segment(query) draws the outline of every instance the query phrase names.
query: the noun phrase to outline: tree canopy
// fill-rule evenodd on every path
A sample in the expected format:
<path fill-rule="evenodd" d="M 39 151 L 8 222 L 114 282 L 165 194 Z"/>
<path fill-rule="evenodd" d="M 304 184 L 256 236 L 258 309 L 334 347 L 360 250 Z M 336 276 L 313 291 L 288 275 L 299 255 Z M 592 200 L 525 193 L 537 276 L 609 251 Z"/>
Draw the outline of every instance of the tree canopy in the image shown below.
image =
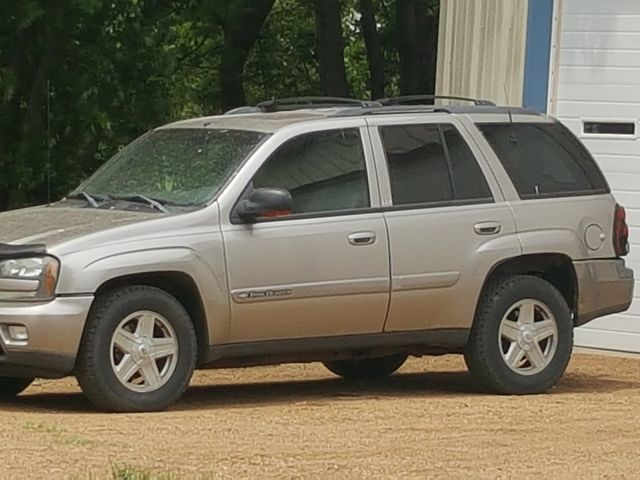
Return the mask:
<path fill-rule="evenodd" d="M 0 210 L 44 202 L 64 195 L 124 145 L 151 128 L 181 118 L 222 112 L 231 108 L 272 98 L 306 95 L 330 95 L 372 98 L 395 94 L 432 93 L 434 87 L 438 0 L 4 0 L 0 26 Z"/>

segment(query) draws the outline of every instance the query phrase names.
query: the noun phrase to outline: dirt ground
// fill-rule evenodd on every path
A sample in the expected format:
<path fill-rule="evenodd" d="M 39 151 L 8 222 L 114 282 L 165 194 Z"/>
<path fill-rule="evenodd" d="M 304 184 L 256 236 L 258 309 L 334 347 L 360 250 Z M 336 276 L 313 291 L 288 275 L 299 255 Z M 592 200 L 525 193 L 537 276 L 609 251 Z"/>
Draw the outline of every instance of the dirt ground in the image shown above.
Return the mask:
<path fill-rule="evenodd" d="M 39 381 L 14 403 L 0 406 L 0 478 L 109 478 L 113 468 L 129 467 L 164 478 L 527 478 L 543 475 L 547 478 L 640 478 L 640 360 L 576 354 L 566 375 L 551 394 L 528 397 L 504 397 L 479 394 L 458 357 L 412 359 L 392 378 L 371 384 L 350 383 L 333 377 L 319 364 L 198 372 L 185 398 L 166 413 L 136 415 L 95 414 L 73 380 Z"/>

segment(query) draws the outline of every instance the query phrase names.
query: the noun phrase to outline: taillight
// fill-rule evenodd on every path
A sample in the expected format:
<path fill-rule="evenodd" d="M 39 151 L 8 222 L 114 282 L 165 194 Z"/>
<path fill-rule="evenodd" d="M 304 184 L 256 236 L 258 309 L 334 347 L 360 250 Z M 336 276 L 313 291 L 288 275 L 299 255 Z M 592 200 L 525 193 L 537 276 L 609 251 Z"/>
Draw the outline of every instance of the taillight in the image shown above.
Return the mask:
<path fill-rule="evenodd" d="M 616 256 L 623 256 L 629 254 L 629 244 L 628 239 L 629 233 L 628 226 L 626 222 L 626 213 L 624 208 L 617 204 L 615 208 L 613 239 L 614 248 Z"/>

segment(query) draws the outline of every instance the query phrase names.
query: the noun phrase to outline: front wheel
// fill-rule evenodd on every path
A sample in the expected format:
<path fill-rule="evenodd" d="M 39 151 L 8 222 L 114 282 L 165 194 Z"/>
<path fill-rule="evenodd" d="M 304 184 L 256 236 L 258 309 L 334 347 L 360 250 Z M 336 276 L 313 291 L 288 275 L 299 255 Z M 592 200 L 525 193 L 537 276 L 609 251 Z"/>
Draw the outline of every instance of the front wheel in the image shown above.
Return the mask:
<path fill-rule="evenodd" d="M 196 334 L 190 317 L 185 309 L 173 296 L 162 290 L 147 286 L 133 286 L 113 291 L 97 298 L 90 314 L 83 338 L 76 367 L 76 375 L 85 395 L 98 407 L 109 411 L 126 412 L 158 411 L 166 408 L 180 397 L 189 384 L 196 362 L 197 349 Z"/>
<path fill-rule="evenodd" d="M 4 377 L 0 377 L 0 400 L 7 400 L 13 398 L 21 393 L 29 387 L 33 383 L 34 379 L 32 378 L 22 378 Z"/>
<path fill-rule="evenodd" d="M 337 375 L 349 379 L 356 380 L 379 379 L 390 375 L 400 368 L 405 362 L 407 358 L 407 354 L 396 354 L 396 355 L 374 358 L 335 360 L 323 363 L 330 371 Z"/>
<path fill-rule="evenodd" d="M 569 362 L 573 344 L 573 326 L 569 308 L 563 296 L 554 286 L 542 279 L 531 276 L 510 276 L 501 279 L 488 286 L 480 301 L 465 354 L 465 361 L 471 373 L 489 390 L 504 394 L 533 394 L 547 392 L 563 374 Z"/>

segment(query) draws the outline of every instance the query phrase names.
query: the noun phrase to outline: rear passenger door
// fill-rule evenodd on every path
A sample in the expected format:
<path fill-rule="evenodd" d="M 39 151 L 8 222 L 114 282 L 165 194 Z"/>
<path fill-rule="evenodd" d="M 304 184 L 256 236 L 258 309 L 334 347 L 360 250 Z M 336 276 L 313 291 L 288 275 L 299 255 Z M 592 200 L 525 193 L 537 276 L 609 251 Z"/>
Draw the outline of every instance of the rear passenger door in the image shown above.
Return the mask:
<path fill-rule="evenodd" d="M 483 281 L 492 267 L 504 258 L 519 255 L 520 248 L 516 235 L 513 215 L 480 151 L 462 125 L 450 115 L 431 114 L 425 121 L 426 115 L 368 120 L 380 178 L 382 202 L 389 234 L 391 266 L 391 302 L 384 331 L 402 331 L 436 329 L 465 329 L 470 327 Z"/>

